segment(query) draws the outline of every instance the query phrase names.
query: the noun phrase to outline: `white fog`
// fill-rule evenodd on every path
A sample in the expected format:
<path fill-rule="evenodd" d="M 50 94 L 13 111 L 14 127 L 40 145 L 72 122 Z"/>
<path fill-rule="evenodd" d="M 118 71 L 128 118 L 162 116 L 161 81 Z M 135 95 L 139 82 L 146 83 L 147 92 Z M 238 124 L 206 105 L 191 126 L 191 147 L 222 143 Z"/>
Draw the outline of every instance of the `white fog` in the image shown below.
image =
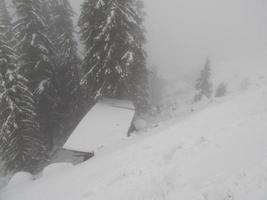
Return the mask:
<path fill-rule="evenodd" d="M 267 200 L 267 35 L 267 0 L 0 0 L 0 200 Z"/>
<path fill-rule="evenodd" d="M 189 73 L 192 68 L 200 68 L 204 63 L 207 56 L 211 57 L 212 61 L 219 64 L 226 62 L 230 62 L 242 58 L 264 56 L 267 52 L 267 28 L 266 24 L 267 18 L 267 1 L 263 0 L 169 0 L 145 0 L 146 24 L 147 36 L 147 48 L 149 61 L 149 65 L 155 65 L 161 70 L 165 77 L 180 78 Z M 70 0 L 78 15 L 79 15 L 81 0 Z"/>

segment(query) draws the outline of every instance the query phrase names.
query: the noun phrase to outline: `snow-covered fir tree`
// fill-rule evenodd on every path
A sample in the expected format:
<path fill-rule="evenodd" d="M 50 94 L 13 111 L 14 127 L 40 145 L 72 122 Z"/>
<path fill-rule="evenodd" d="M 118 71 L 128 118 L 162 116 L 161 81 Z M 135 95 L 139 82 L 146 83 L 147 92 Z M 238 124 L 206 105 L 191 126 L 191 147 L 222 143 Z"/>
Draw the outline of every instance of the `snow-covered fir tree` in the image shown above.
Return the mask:
<path fill-rule="evenodd" d="M 11 18 L 7 9 L 6 3 L 5 0 L 0 0 L 0 27 L 1 25 L 0 33 L 5 40 L 11 42 L 12 36 L 12 34 L 10 30 L 11 26 Z"/>
<path fill-rule="evenodd" d="M 33 172 L 36 167 L 45 157 L 45 146 L 44 146 L 36 111 L 33 95 L 27 85 L 27 80 L 22 76 L 18 74 L 15 62 L 16 58 L 14 51 L 5 40 L 4 36 L 0 34 L 0 154 L 0 158 L 4 163 L 7 171 L 21 171 L 21 170 Z"/>
<path fill-rule="evenodd" d="M 75 118 L 75 114 L 80 106 L 81 98 L 81 93 L 79 81 L 79 74 L 78 65 L 80 62 L 79 55 L 78 57 L 77 43 L 74 38 L 74 31 L 75 31 L 72 19 L 74 12 L 68 0 L 51 0 L 47 3 L 49 3 L 50 18 L 50 23 L 49 27 L 50 31 L 50 36 L 53 41 L 55 47 L 56 53 L 56 59 L 58 79 L 59 85 L 59 95 L 62 100 L 59 106 L 59 112 L 63 113 L 68 118 Z"/>
<path fill-rule="evenodd" d="M 11 19 L 10 17 L 7 9 L 5 0 L 0 0 L 0 23 L 3 29 L 4 26 L 5 28 L 10 27 L 11 23 Z"/>
<path fill-rule="evenodd" d="M 154 109 L 158 115 L 160 113 L 163 105 L 164 87 L 164 81 L 159 75 L 159 73 L 157 67 L 153 66 L 149 74 L 149 101 L 153 110 Z"/>
<path fill-rule="evenodd" d="M 220 83 L 217 88 L 216 91 L 215 97 L 221 97 L 226 96 L 227 92 L 227 87 L 225 83 Z"/>
<path fill-rule="evenodd" d="M 47 35 L 48 30 L 45 18 L 41 7 L 44 0 L 13 0 L 13 4 L 15 5 L 15 11 L 17 18 L 13 25 L 13 31 L 15 32 L 15 36 L 18 42 L 16 46 L 19 55 L 20 73 L 29 80 L 28 84 L 36 99 L 41 122 L 41 131 L 44 132 L 48 140 L 48 144 L 52 145 L 52 130 L 57 122 L 57 113 L 55 113 L 55 108 L 59 102 L 58 93 L 58 86 L 56 74 L 54 57 L 53 46 Z"/>
<path fill-rule="evenodd" d="M 134 101 L 137 108 L 144 108 L 147 104 L 147 87 L 148 89 L 146 62 L 146 54 L 143 47 L 145 42 L 143 20 L 144 14 L 142 11 L 142 2 L 137 0 L 85 0 L 82 6 L 81 17 L 80 15 L 79 24 L 81 31 L 81 38 L 85 45 L 85 57 L 83 67 L 84 74 L 80 83 L 87 89 L 87 93 L 95 100 L 102 96 L 108 96 L 120 98 L 128 98 Z"/>
<path fill-rule="evenodd" d="M 203 70 L 201 70 L 200 75 L 196 82 L 195 88 L 198 92 L 198 94 L 196 94 L 194 101 L 200 101 L 202 98 L 204 96 L 208 98 L 210 98 L 212 94 L 212 90 L 213 84 L 210 82 L 211 72 L 210 60 L 211 59 L 207 58 L 206 63 Z"/>

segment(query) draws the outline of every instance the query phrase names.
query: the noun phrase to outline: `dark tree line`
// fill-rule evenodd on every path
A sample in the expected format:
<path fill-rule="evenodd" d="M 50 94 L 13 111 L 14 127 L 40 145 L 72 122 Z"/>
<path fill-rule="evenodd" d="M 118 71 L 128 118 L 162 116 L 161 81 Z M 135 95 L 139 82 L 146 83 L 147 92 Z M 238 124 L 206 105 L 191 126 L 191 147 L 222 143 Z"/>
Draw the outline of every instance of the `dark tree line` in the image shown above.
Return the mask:
<path fill-rule="evenodd" d="M 33 94 L 28 87 L 28 81 L 17 72 L 16 56 L 13 49 L 10 46 L 4 39 L 0 37 L 0 110 L 1 108 L 0 116 L 1 120 L 0 121 L 1 125 L 0 134 L 1 158 L 5 161 L 6 167 L 13 170 L 27 170 L 25 169 L 33 170 L 35 166 L 39 161 L 44 159 L 45 153 L 45 148 L 42 136 L 40 133 L 40 125 L 37 118 L 36 107 Z"/>
<path fill-rule="evenodd" d="M 148 85 L 147 81 L 146 58 L 146 54 L 143 48 L 145 41 L 143 22 L 144 13 L 142 11 L 142 5 L 140 1 L 132 0 L 86 0 L 83 4 L 79 24 L 81 31 L 81 38 L 85 45 L 85 58 L 83 64 L 83 70 L 84 74 L 80 83 L 86 88 L 88 98 L 95 100 L 102 96 L 106 96 L 132 99 L 138 108 L 143 108 L 147 106 L 146 95 Z"/>
<path fill-rule="evenodd" d="M 0 158 L 5 164 L 6 170 L 13 172 L 21 170 L 34 172 L 40 163 L 46 160 L 49 149 L 53 148 L 53 141 L 56 136 L 67 135 L 74 128 L 82 114 L 92 106 L 99 98 L 106 97 L 129 99 L 133 101 L 138 109 L 142 110 L 148 107 L 147 96 L 147 81 L 146 54 L 143 47 L 145 42 L 143 20 L 144 16 L 142 2 L 138 0 L 87 0 L 83 3 L 79 24 L 81 31 L 81 38 L 85 46 L 85 55 L 84 59 L 79 58 L 77 43 L 73 36 L 75 31 L 72 19 L 74 13 L 68 0 L 12 0 L 15 16 L 11 18 L 4 0 L 0 0 L 0 137 Z"/>

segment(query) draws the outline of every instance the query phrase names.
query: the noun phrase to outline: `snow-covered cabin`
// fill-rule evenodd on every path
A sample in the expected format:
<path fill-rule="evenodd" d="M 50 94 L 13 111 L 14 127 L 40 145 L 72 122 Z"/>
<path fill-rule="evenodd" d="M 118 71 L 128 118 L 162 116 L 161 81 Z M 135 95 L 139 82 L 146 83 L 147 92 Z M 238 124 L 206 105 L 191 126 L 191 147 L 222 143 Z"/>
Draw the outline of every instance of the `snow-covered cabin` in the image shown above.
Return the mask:
<path fill-rule="evenodd" d="M 135 114 L 135 109 L 133 103 L 130 101 L 124 100 L 108 99 L 106 98 L 99 101 L 87 114 L 82 120 L 74 131 L 69 138 L 63 147 L 65 149 L 77 152 L 87 153 L 96 151 L 101 148 L 107 145 L 118 141 L 122 139 L 127 137 L 128 131 L 131 125 L 133 118 Z"/>

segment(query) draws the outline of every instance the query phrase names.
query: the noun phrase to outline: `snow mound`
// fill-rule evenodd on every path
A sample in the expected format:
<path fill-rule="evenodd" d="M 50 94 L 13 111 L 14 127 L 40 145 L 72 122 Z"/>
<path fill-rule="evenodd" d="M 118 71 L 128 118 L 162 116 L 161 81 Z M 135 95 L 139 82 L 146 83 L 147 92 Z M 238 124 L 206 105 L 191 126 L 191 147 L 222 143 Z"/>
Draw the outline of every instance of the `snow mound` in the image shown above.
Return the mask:
<path fill-rule="evenodd" d="M 0 175 L 0 191 L 1 189 L 1 188 L 5 187 L 8 182 L 8 177 L 1 177 Z"/>
<path fill-rule="evenodd" d="M 27 184 L 33 181 L 33 175 L 28 172 L 17 172 L 17 173 L 13 175 L 13 176 L 10 180 L 7 186 L 7 188 L 13 188 L 20 185 Z"/>
<path fill-rule="evenodd" d="M 74 167 L 72 163 L 54 163 L 49 165 L 43 170 L 42 175 L 43 177 L 44 175 L 44 177 L 59 173 L 65 170 L 66 170 L 70 169 Z"/>
<path fill-rule="evenodd" d="M 226 187 L 220 186 L 222 187 L 213 188 L 210 190 L 203 193 L 203 196 L 205 200 L 232 200 L 234 199 L 234 195 L 232 191 L 227 187 Z"/>
<path fill-rule="evenodd" d="M 147 128 L 147 122 L 145 120 L 141 119 L 136 119 L 134 122 L 134 126 L 137 131 L 139 131 L 143 130 Z"/>

